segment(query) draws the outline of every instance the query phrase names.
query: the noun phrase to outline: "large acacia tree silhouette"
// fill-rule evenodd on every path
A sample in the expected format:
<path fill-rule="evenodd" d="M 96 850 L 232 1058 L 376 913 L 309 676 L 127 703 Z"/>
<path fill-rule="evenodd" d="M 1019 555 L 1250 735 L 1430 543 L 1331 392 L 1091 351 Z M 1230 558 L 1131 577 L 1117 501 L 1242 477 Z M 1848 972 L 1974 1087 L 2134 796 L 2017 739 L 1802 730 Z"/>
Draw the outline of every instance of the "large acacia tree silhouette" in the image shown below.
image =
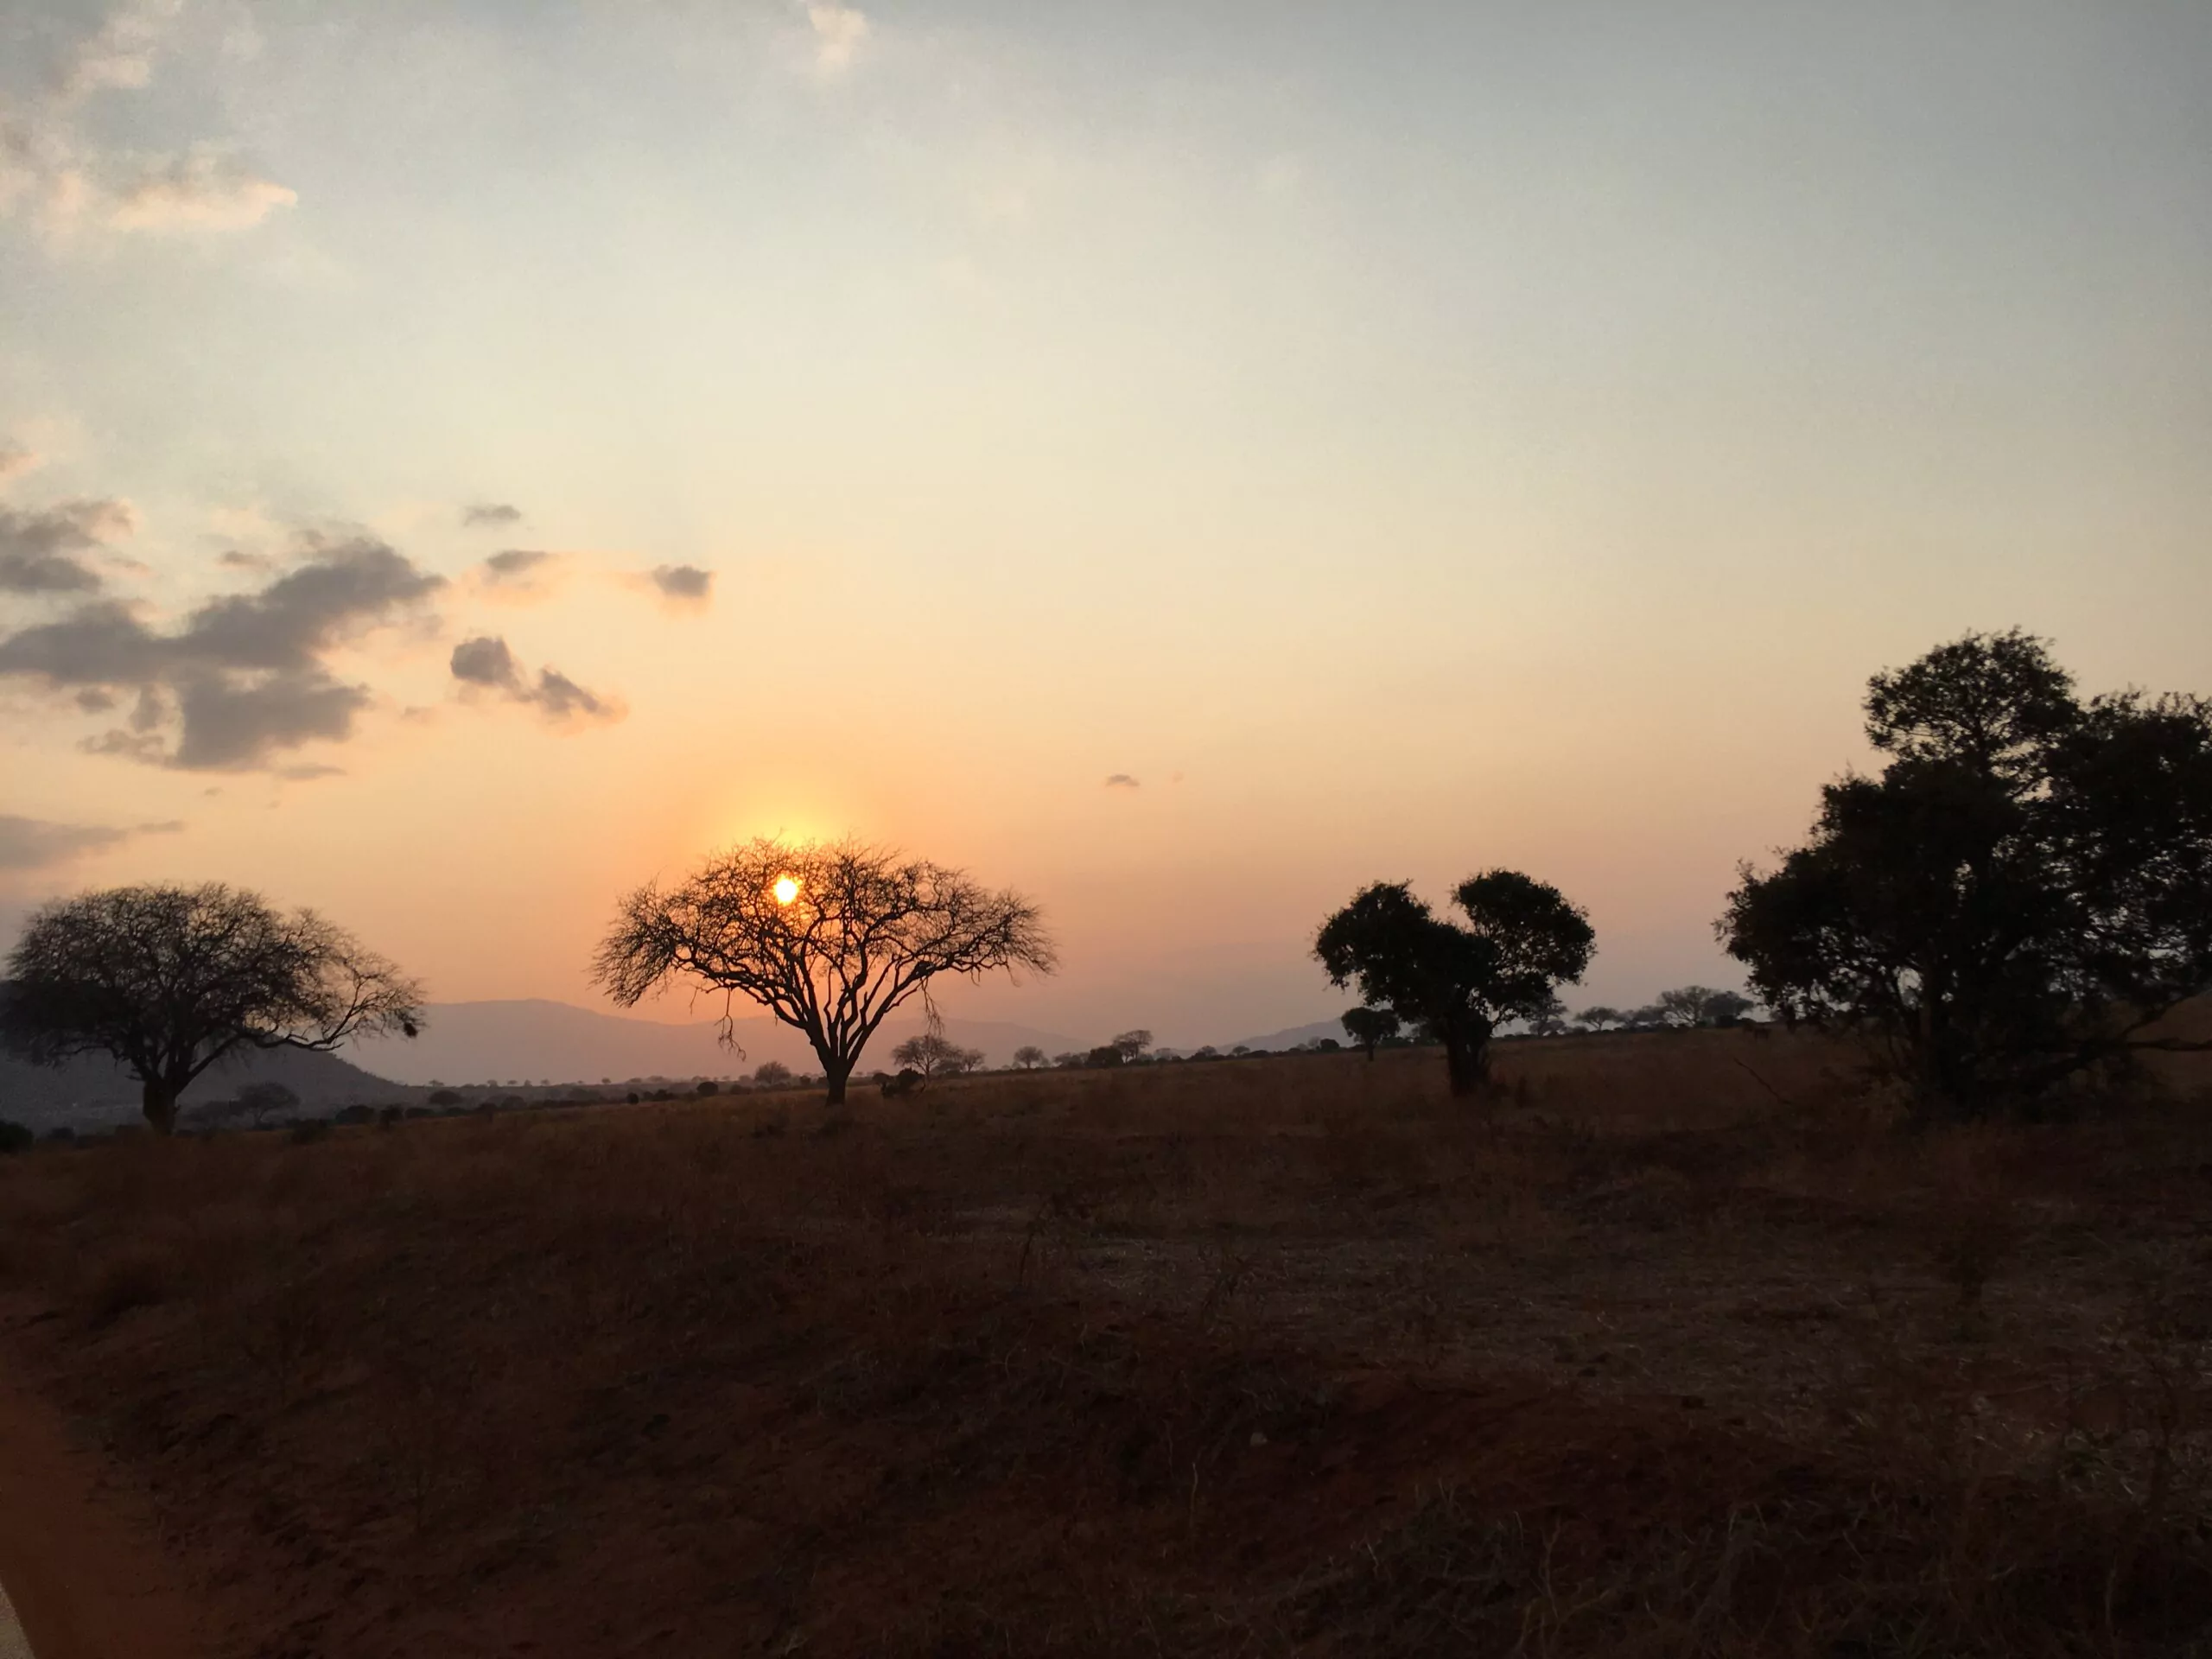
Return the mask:
<path fill-rule="evenodd" d="M 686 979 L 723 994 L 724 1037 L 734 1045 L 734 1001 L 747 1000 L 805 1036 L 823 1066 L 830 1104 L 841 1103 L 861 1052 L 889 1013 L 946 975 L 975 980 L 992 972 L 1050 974 L 1058 958 L 1036 905 L 1012 892 L 989 890 L 963 872 L 851 841 L 825 843 L 760 838 L 710 856 L 689 879 L 666 890 L 650 882 L 626 896 L 594 960 L 594 977 L 614 1001 L 629 1007 L 674 981 Z"/>

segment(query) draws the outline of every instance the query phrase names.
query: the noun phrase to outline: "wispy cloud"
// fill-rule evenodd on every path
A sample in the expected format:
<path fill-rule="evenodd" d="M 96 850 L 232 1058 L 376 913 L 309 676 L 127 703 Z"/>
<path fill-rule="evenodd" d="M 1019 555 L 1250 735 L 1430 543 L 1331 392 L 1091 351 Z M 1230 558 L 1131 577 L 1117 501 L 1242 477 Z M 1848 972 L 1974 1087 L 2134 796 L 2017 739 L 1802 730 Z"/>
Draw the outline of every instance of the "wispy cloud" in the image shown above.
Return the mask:
<path fill-rule="evenodd" d="M 832 79 L 848 70 L 871 29 L 870 21 L 860 10 L 830 0 L 811 0 L 804 7 L 815 39 L 815 65 L 817 73 Z"/>
<path fill-rule="evenodd" d="M 1140 787 L 1140 780 L 1133 775 L 1123 772 L 1117 772 L 1109 776 L 1104 781 L 1104 787 L 1110 790 L 1135 790 Z"/>
<path fill-rule="evenodd" d="M 90 594 L 104 586 L 103 577 L 85 556 L 101 550 L 110 539 L 131 534 L 137 520 L 128 503 L 117 499 L 86 499 L 65 502 L 37 512 L 16 512 L 0 506 L 0 594 Z"/>
<path fill-rule="evenodd" d="M 26 444 L 14 439 L 0 439 L 0 486 L 36 468 L 41 458 Z"/>
<path fill-rule="evenodd" d="M 626 712 L 619 700 L 592 692 L 555 669 L 542 668 L 533 680 L 527 675 L 502 636 L 479 636 L 455 646 L 449 664 L 452 676 L 466 688 L 493 692 L 511 701 L 535 707 L 550 723 L 572 725 L 620 720 Z"/>
<path fill-rule="evenodd" d="M 137 92 L 150 85 L 158 56 L 181 0 L 139 0 L 112 11 L 97 31 L 78 43 L 53 73 L 45 94 L 20 105 L 0 105 L 0 219 L 27 207 L 50 245 L 66 245 L 89 227 L 126 232 L 221 232 L 250 227 L 298 198 L 289 188 L 259 175 L 227 145 L 201 141 L 180 152 L 122 152 L 105 149 L 84 137 L 79 118 L 82 105 L 100 93 Z"/>
<path fill-rule="evenodd" d="M 125 828 L 64 823 L 10 815 L 0 815 L 0 872 L 22 872 L 53 868 L 80 856 L 108 849 L 141 835 L 179 832 L 186 826 L 180 821 L 168 821 Z"/>
<path fill-rule="evenodd" d="M 462 510 L 461 523 L 464 528 L 505 527 L 518 523 L 524 516 L 519 507 L 505 503 L 479 503 L 467 505 Z"/>

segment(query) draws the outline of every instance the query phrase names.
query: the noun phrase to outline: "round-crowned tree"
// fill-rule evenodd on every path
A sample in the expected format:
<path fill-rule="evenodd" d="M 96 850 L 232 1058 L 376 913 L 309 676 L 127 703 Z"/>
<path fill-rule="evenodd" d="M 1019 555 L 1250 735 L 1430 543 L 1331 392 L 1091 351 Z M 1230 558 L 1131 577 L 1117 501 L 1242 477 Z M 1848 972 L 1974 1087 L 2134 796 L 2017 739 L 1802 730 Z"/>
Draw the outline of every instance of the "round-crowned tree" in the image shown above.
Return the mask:
<path fill-rule="evenodd" d="M 1463 881 L 1453 893 L 1465 924 L 1439 917 L 1402 882 L 1371 884 L 1323 925 L 1314 950 L 1334 985 L 1357 988 L 1366 1007 L 1389 1009 L 1408 1024 L 1426 1028 L 1445 1046 L 1451 1090 L 1460 1096 L 1478 1093 L 1487 1076 L 1489 1041 L 1500 1023 L 1538 1015 L 1553 1006 L 1558 984 L 1579 981 L 1595 950 L 1595 935 L 1586 914 L 1551 886 L 1515 871 L 1494 870 Z"/>
<path fill-rule="evenodd" d="M 887 1015 L 944 976 L 976 979 L 994 972 L 1048 974 L 1057 967 L 1057 955 L 1036 905 L 1014 893 L 989 890 L 963 872 L 856 842 L 796 842 L 762 837 L 711 856 L 688 880 L 669 889 L 649 884 L 626 896 L 595 958 L 595 979 L 616 1001 L 631 1006 L 675 980 L 688 980 L 723 994 L 724 1040 L 734 1043 L 734 1007 L 739 998 L 757 1005 L 804 1035 L 821 1061 L 830 1103 L 841 1103 L 861 1053 Z"/>
<path fill-rule="evenodd" d="M 2024 1108 L 2062 1082 L 2142 1050 L 2207 1047 L 2158 1028 L 2164 1014 L 2212 983 L 2212 701 L 2129 691 L 2082 699 L 2044 641 L 2016 632 L 1968 635 L 1869 682 L 1866 732 L 1886 761 L 1878 777 L 1850 774 L 1826 786 L 1809 838 L 1765 874 L 1746 866 L 1716 930 L 1728 952 L 1748 966 L 1751 989 L 1783 1020 L 1845 1027 L 1874 1039 L 1909 1090 L 1920 1118 Z"/>
<path fill-rule="evenodd" d="M 337 927 L 308 909 L 282 914 L 253 893 L 209 885 L 122 887 L 54 902 L 34 912 L 7 962 L 7 983 L 0 995 L 0 1043 L 22 1058 L 47 1065 L 95 1052 L 112 1056 L 141 1084 L 143 1116 L 156 1134 L 171 1134 L 181 1091 L 218 1061 L 248 1049 L 333 1050 L 357 1034 L 416 1034 L 423 1021 L 421 987 Z"/>

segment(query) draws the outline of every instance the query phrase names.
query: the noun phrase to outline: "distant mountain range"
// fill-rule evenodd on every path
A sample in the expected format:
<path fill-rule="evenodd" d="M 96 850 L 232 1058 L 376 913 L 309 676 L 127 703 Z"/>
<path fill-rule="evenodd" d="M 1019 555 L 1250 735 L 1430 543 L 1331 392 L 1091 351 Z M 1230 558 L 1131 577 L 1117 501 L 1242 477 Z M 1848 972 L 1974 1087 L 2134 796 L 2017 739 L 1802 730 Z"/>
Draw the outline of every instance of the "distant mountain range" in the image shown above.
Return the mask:
<path fill-rule="evenodd" d="M 804 1072 L 819 1065 L 803 1036 L 763 1014 L 734 1021 L 735 1050 L 722 1044 L 720 1021 L 669 1023 L 606 1014 L 544 999 L 431 1004 L 420 1037 L 356 1043 L 341 1056 L 289 1050 L 251 1052 L 206 1074 L 184 1093 L 185 1108 L 231 1096 L 246 1081 L 280 1081 L 299 1096 L 302 1110 L 315 1115 L 355 1104 L 419 1104 L 432 1085 L 629 1083 L 737 1077 L 772 1059 Z M 140 1086 L 113 1062 L 88 1056 L 57 1068 L 37 1067 L 0 1056 L 0 1116 L 42 1130 L 63 1123 L 86 1130 L 137 1121 Z M 983 1051 L 990 1065 L 1008 1065 L 1016 1049 L 1032 1045 L 1053 1056 L 1092 1046 L 1065 1033 L 1003 1022 L 949 1020 L 945 1030 L 952 1041 Z M 1279 1051 L 1343 1033 L 1335 1021 L 1321 1021 L 1243 1039 L 1243 1047 Z M 890 1068 L 890 1048 L 923 1028 L 918 1008 L 888 1022 L 870 1046 L 862 1066 Z"/>
<path fill-rule="evenodd" d="M 62 1124 L 82 1131 L 140 1121 L 141 1087 L 117 1062 L 99 1057 L 82 1057 L 56 1067 L 40 1067 L 0 1054 L 0 1117 L 42 1131 Z M 354 1104 L 419 1104 L 422 1091 L 393 1084 L 333 1054 L 290 1050 L 255 1051 L 211 1069 L 185 1091 L 181 1103 L 186 1108 L 232 1096 L 245 1082 L 279 1082 L 295 1091 L 305 1114 L 319 1115 Z"/>
<path fill-rule="evenodd" d="M 1244 1038 L 1239 1044 L 1222 1046 L 1222 1052 L 1228 1052 L 1232 1047 L 1242 1046 L 1256 1051 L 1279 1052 L 1324 1039 L 1332 1039 L 1340 1043 L 1346 1041 L 1346 1035 L 1339 1020 L 1331 1019 L 1284 1029 L 1262 1036 Z"/>
<path fill-rule="evenodd" d="M 674 1024 L 604 1014 L 545 999 L 432 1004 L 419 1037 L 359 1043 L 348 1052 L 368 1071 L 413 1084 L 542 1082 L 598 1084 L 645 1079 L 731 1078 L 748 1074 L 764 1061 L 775 1060 L 801 1071 L 818 1069 L 818 1063 L 800 1033 L 759 1014 L 734 1021 L 734 1049 L 723 1044 L 719 1020 Z M 1054 1054 L 1090 1046 L 1061 1033 L 1000 1022 L 948 1020 L 945 1031 L 952 1041 L 982 1050 L 991 1065 L 1008 1065 L 1016 1048 L 1033 1045 Z M 923 1028 L 918 1008 L 893 1016 L 871 1042 L 862 1066 L 889 1066 L 889 1048 Z"/>

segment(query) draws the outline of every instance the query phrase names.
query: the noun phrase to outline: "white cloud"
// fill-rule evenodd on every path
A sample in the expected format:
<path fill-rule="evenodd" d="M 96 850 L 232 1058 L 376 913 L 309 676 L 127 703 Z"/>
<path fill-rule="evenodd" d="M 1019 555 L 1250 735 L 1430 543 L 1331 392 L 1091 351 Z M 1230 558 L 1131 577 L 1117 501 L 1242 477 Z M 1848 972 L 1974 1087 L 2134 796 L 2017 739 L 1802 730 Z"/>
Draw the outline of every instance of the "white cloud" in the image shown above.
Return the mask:
<path fill-rule="evenodd" d="M 161 232 L 245 229 L 258 223 L 272 210 L 297 202 L 296 191 L 246 170 L 232 157 L 211 146 L 198 146 L 183 156 L 162 157 L 145 164 L 133 181 L 113 194 L 103 215 L 105 223 L 121 230 Z"/>
<path fill-rule="evenodd" d="M 130 232 L 221 232 L 249 228 L 298 198 L 291 188 L 256 174 L 222 144 L 195 143 L 181 153 L 130 154 L 105 152 L 82 137 L 76 120 L 79 106 L 98 92 L 139 91 L 151 83 L 156 58 L 181 0 L 139 0 L 118 10 L 69 55 L 42 99 L 16 109 L 0 108 L 0 219 L 27 206 L 48 245 L 65 246 L 89 228 Z"/>
<path fill-rule="evenodd" d="M 154 55 L 171 22 L 181 9 L 181 0 L 140 0 L 139 3 L 124 6 L 111 15 L 98 32 L 80 44 L 56 86 L 58 99 L 70 105 L 104 89 L 135 90 L 146 86 L 151 80 Z"/>
<path fill-rule="evenodd" d="M 871 27 L 868 18 L 858 9 L 840 3 L 836 0 L 810 0 L 804 9 L 816 39 L 815 63 L 817 72 L 825 76 L 836 76 L 848 69 Z"/>

